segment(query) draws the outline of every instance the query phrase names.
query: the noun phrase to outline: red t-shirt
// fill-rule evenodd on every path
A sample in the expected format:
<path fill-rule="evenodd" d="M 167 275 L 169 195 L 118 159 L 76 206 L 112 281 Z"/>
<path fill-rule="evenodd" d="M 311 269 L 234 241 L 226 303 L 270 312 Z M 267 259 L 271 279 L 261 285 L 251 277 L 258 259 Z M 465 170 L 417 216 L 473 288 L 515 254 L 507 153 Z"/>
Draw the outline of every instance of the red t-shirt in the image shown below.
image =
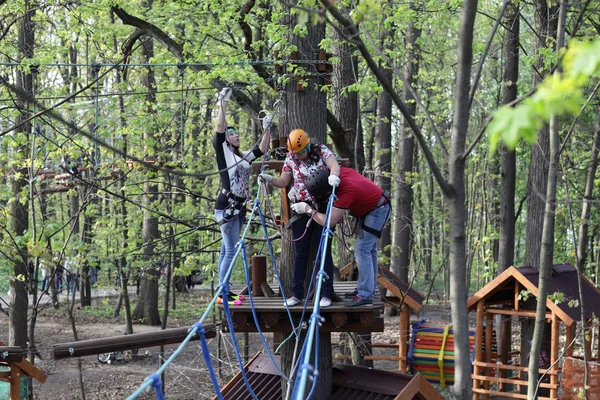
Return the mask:
<path fill-rule="evenodd" d="M 349 210 L 355 216 L 359 217 L 365 215 L 375 208 L 383 193 L 382 189 L 374 183 L 351 168 L 340 167 L 340 184 L 336 189 L 335 193 L 338 199 L 334 204 L 335 207 Z"/>

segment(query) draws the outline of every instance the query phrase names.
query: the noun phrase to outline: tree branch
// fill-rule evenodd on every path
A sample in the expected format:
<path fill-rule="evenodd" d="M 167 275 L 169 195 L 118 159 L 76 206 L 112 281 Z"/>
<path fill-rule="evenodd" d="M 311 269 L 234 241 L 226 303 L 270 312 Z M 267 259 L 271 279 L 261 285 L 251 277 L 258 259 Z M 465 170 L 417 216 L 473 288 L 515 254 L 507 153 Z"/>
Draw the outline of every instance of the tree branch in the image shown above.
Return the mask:
<path fill-rule="evenodd" d="M 447 196 L 451 196 L 453 191 L 447 180 L 443 177 L 440 169 L 436 162 L 425 138 L 414 120 L 410 114 L 406 105 L 394 89 L 392 84 L 385 76 L 379 68 L 361 38 L 356 25 L 351 21 L 347 19 L 338 12 L 328 0 L 320 0 L 322 4 L 333 17 L 343 26 L 345 34 L 353 38 L 354 42 L 370 69 L 381 83 L 382 87 L 387 91 L 407 122 L 419 144 L 431 171 L 442 191 Z"/>
<path fill-rule="evenodd" d="M 170 36 L 155 25 L 130 14 L 117 5 L 110 8 L 121 20 L 125 24 L 138 28 L 158 41 L 166 47 L 166 49 L 182 61 L 189 60 L 194 60 L 194 55 L 184 52 L 182 45 L 173 40 Z M 232 87 L 232 99 L 252 118 L 258 121 L 258 115 L 262 108 L 259 104 L 254 101 L 247 95 L 227 82 L 221 79 L 211 79 L 210 84 L 216 89 L 220 89 L 226 87 Z M 206 65 L 194 64 L 187 66 L 196 72 L 208 72 L 212 69 Z"/>

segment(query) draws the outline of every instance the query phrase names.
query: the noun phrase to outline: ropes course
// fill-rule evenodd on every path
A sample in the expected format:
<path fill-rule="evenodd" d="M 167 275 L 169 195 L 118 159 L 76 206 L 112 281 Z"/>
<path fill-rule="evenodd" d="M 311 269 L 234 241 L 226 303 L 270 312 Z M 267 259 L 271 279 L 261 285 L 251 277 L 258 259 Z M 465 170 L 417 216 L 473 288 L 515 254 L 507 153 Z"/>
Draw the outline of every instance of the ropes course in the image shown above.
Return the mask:
<path fill-rule="evenodd" d="M 215 294 L 201 318 L 191 329 L 187 337 L 173 353 L 155 373 L 148 376 L 138 389 L 126 399 L 133 400 L 150 387 L 154 388 L 158 400 L 163 399 L 160 376 L 183 350 L 185 346 L 194 335 L 199 334 L 204 356 L 218 400 L 223 399 L 212 364 L 206 340 L 203 324 L 217 302 L 219 295 L 223 298 L 223 307 L 235 353 L 246 387 L 253 398 L 257 399 L 245 374 L 244 368 L 236 339 L 227 298 L 230 288 L 230 279 L 237 258 L 242 254 L 246 283 L 249 287 L 250 280 L 245 243 L 245 239 L 251 223 L 255 216 L 259 217 L 267 242 L 276 277 L 280 286 L 280 291 L 285 299 L 285 294 L 277 268 L 271 243 L 268 237 L 264 216 L 261 211 L 260 200 L 262 182 L 259 182 L 258 193 L 254 201 L 251 213 L 238 243 L 236 252 L 227 270 L 224 281 L 219 284 Z M 302 363 L 298 369 L 294 364 L 292 371 L 298 370 L 300 377 L 294 386 L 293 399 L 304 399 L 305 385 L 310 378 L 313 382 L 311 392 L 314 390 L 318 376 L 318 364 L 311 365 L 310 360 L 311 354 L 315 354 L 315 360 L 317 360 L 319 345 L 318 340 L 319 328 L 321 321 L 319 300 L 321 295 L 322 284 L 325 279 L 330 279 L 324 271 L 325 259 L 325 253 L 324 249 L 332 233 L 329 227 L 331 215 L 335 195 L 333 192 L 328 201 L 326 217 L 327 225 L 322 234 L 319 252 L 321 256 L 319 269 L 317 273 L 317 280 L 315 298 L 307 334 L 299 359 Z M 255 312 L 251 289 L 248 294 L 253 313 L 254 320 L 261 340 L 273 364 L 282 377 L 290 382 L 292 378 L 288 378 L 276 365 L 262 332 Z M 295 326 L 286 302 L 285 304 L 290 321 L 297 343 L 300 339 L 300 330 L 302 324 Z"/>

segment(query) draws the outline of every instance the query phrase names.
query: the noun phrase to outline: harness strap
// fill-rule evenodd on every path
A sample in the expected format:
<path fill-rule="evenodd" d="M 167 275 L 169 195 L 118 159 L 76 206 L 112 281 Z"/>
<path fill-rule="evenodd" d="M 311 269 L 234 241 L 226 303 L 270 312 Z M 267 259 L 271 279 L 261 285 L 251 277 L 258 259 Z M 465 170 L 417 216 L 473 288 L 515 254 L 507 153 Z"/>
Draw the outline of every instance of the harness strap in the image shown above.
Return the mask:
<path fill-rule="evenodd" d="M 246 197 L 241 197 L 237 196 L 223 188 L 221 191 L 222 195 L 223 194 L 230 199 L 231 199 L 239 203 L 242 203 L 246 201 Z"/>

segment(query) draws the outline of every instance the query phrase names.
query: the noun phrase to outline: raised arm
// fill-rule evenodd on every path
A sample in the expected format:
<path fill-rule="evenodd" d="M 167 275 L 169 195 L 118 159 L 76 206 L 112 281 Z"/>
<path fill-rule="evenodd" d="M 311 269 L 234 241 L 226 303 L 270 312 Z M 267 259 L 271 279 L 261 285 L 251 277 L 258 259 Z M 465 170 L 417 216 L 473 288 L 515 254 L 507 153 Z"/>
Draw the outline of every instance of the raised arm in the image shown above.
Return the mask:
<path fill-rule="evenodd" d="M 232 88 L 224 88 L 219 95 L 219 109 L 216 124 L 216 132 L 220 133 L 225 132 L 226 122 L 226 115 L 227 103 L 230 99 L 232 91 Z"/>

